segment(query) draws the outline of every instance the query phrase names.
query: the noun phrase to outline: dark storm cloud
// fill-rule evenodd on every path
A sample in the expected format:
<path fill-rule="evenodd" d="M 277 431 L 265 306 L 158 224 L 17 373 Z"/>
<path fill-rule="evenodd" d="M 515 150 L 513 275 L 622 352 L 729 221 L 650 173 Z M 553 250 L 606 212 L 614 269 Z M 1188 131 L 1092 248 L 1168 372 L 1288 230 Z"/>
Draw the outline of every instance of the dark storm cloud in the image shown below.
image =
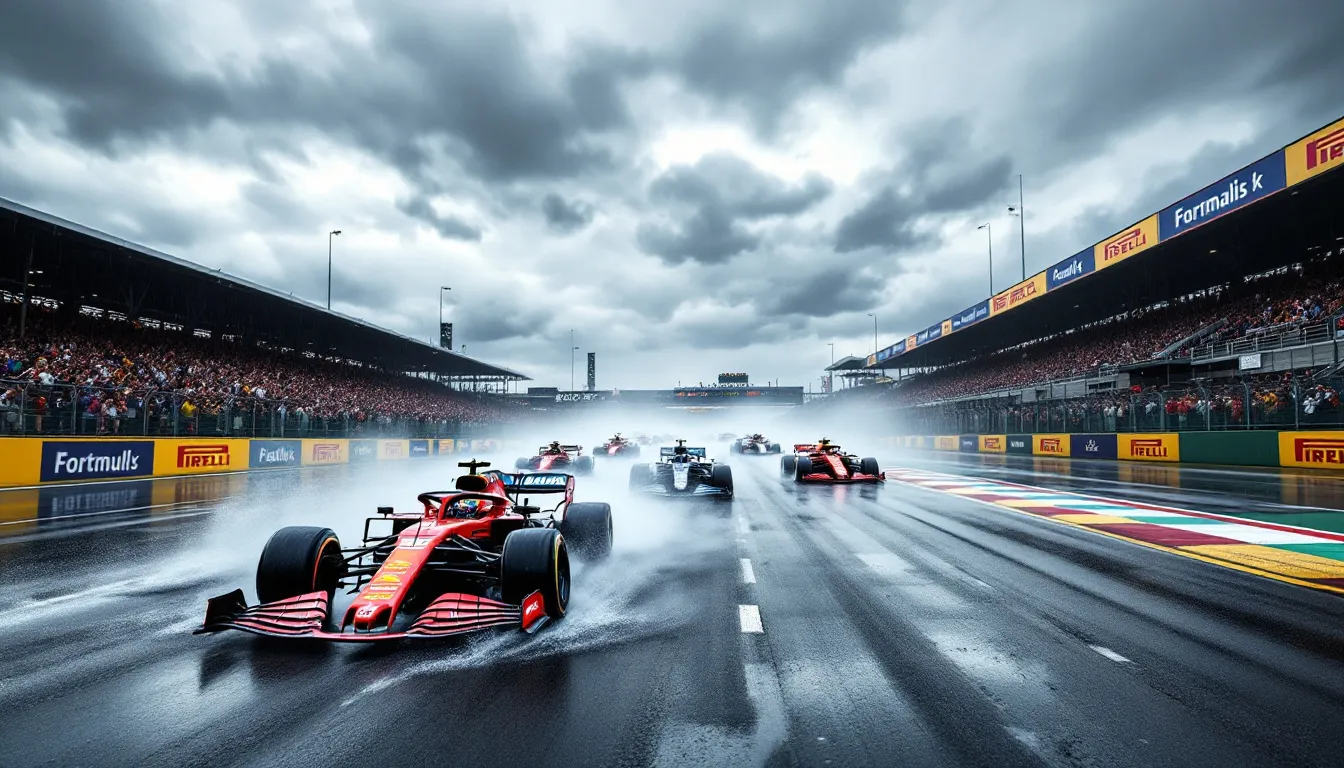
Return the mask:
<path fill-rule="evenodd" d="M 150 6 L 92 0 L 77 3 L 40 0 L 12 0 L 5 4 L 5 23 L 0 24 L 0 77 L 18 80 L 51 94 L 63 108 L 66 132 L 78 142 L 112 154 L 119 145 L 181 138 L 182 134 L 224 119 L 257 126 L 304 127 L 340 136 L 383 157 L 433 194 L 433 164 L 441 154 L 482 179 L 497 180 L 574 176 L 594 168 L 611 168 L 613 160 L 594 140 L 599 132 L 620 129 L 629 121 L 617 90 L 618 79 L 638 64 L 602 50 L 584 58 L 559 87 L 552 89 L 529 56 L 519 29 L 506 13 L 433 7 L 411 8 L 370 2 L 358 4 L 372 37 L 371 50 L 343 49 L 336 72 L 315 73 L 302 62 L 273 58 L 251 73 L 227 71 L 217 76 L 186 73 L 164 48 L 160 32 L 165 23 Z"/>
<path fill-rule="evenodd" d="M 553 230 L 565 233 L 577 232 L 587 226 L 593 220 L 594 212 L 593 207 L 580 201 L 567 202 L 559 194 L 551 193 L 546 195 L 542 202 L 542 209 L 548 224 Z"/>
<path fill-rule="evenodd" d="M 648 193 L 651 201 L 670 210 L 674 223 L 644 223 L 639 227 L 637 241 L 644 251 L 658 256 L 670 264 L 694 261 L 706 264 L 722 263 L 741 253 L 755 250 L 761 242 L 761 236 L 748 230 L 738 220 L 756 221 L 774 217 L 794 216 L 808 210 L 831 194 L 834 184 L 820 175 L 810 174 L 796 184 L 763 172 L 747 161 L 728 153 L 713 153 L 702 158 L 693 165 L 680 165 L 670 168 L 652 182 Z"/>
<path fill-rule="evenodd" d="M 405 214 L 430 225 L 444 238 L 467 241 L 479 241 L 482 236 L 482 231 L 454 217 L 438 214 L 424 196 L 417 196 L 398 202 L 397 207 Z"/>
<path fill-rule="evenodd" d="M 818 318 L 826 318 L 847 312 L 871 309 L 885 285 L 882 280 L 855 265 L 829 264 L 826 270 L 812 276 L 803 276 L 795 272 L 782 276 L 776 290 L 771 292 L 772 297 L 762 304 L 761 309 L 766 315 L 782 315 L 795 314 Z"/>
<path fill-rule="evenodd" d="M 743 108 L 759 130 L 771 135 L 795 100 L 809 91 L 837 84 L 859 55 L 876 45 L 888 42 L 903 32 L 904 0 L 816 0 L 787 4 L 775 2 L 758 3 L 753 7 L 725 6 L 726 12 L 699 26 L 665 63 L 691 88 L 731 108 Z M 763 24 L 761 14 L 769 14 L 769 21 Z"/>
<path fill-rule="evenodd" d="M 1031 114 L 1033 129 L 1051 137 L 1054 154 L 1061 159 L 1096 152 L 1107 139 L 1122 136 L 1137 126 L 1211 103 L 1243 104 L 1275 122 L 1301 129 L 1303 121 L 1322 121 L 1321 104 L 1332 104 L 1326 111 L 1337 114 L 1339 73 L 1344 71 L 1344 47 L 1339 44 L 1338 31 L 1344 27 L 1344 4 L 1334 0 L 1299 0 L 1287 3 L 1146 0 L 1137 4 L 1095 4 L 1096 19 L 1078 40 L 1036 59 L 1021 81 L 1051 86 L 1023 89 L 1023 109 Z M 1271 103 L 1289 108 L 1277 115 L 1266 109 Z"/>
<path fill-rule="evenodd" d="M 705 156 L 691 166 L 679 165 L 668 169 L 650 185 L 650 197 L 654 202 L 687 204 L 702 207 L 708 206 L 720 209 L 727 215 L 734 218 L 757 219 L 775 216 L 789 216 L 801 213 L 827 197 L 833 191 L 833 183 L 818 174 L 808 174 L 800 183 L 791 185 L 781 178 L 765 173 L 747 161 L 731 153 L 717 152 Z"/>
<path fill-rule="evenodd" d="M 645 252 L 659 256 L 665 263 L 673 265 L 691 261 L 707 264 L 723 263 L 738 254 L 757 249 L 761 239 L 733 221 L 721 207 L 703 206 L 685 220 L 673 225 L 641 223 L 637 231 L 637 243 Z"/>

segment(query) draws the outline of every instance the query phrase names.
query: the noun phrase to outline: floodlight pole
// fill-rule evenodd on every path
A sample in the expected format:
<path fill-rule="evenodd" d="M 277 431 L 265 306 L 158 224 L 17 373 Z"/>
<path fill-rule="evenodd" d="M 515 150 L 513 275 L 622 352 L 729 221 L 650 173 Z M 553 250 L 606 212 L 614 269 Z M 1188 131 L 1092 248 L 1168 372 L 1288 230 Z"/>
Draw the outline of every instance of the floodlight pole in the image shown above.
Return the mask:
<path fill-rule="evenodd" d="M 334 230 L 329 232 L 329 260 L 327 302 L 327 310 L 331 311 L 332 289 L 332 243 L 334 236 L 339 236 L 342 230 Z"/>
<path fill-rule="evenodd" d="M 987 232 L 988 254 L 989 260 L 989 284 L 990 288 L 989 293 L 991 297 L 994 295 L 993 286 L 993 280 L 992 269 L 993 265 L 992 254 L 992 228 L 991 223 L 985 223 L 976 229 L 985 229 Z"/>

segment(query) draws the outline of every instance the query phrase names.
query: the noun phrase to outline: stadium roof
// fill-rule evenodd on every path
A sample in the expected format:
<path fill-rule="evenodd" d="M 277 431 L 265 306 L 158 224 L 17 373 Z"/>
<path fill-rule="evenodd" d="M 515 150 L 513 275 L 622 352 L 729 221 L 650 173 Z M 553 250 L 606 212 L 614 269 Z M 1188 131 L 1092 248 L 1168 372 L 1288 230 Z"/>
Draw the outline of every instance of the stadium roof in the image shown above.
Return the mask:
<path fill-rule="evenodd" d="M 1161 210 L 1000 293 L 866 358 L 866 368 L 913 368 L 944 365 L 1060 333 L 1128 311 L 1193 293 L 1242 276 L 1259 274 L 1338 249 L 1344 244 L 1344 214 L 1337 202 L 1344 197 L 1344 173 L 1329 173 L 1344 166 L 1344 122 L 1343 118 Z"/>
<path fill-rule="evenodd" d="M 841 371 L 860 370 L 865 367 L 865 359 L 853 356 L 846 356 L 823 370 L 828 372 Z"/>
<path fill-rule="evenodd" d="M 7 254 L 0 272 L 0 288 L 21 295 L 25 269 L 30 272 L 29 296 L 54 299 L 71 307 L 91 306 L 135 317 L 180 325 L 189 330 L 202 329 L 218 335 L 232 334 L 264 343 L 356 361 L 390 371 L 419 372 L 513 380 L 530 380 L 525 376 L 329 310 L 305 300 L 59 218 L 0 197 L 0 253 Z"/>

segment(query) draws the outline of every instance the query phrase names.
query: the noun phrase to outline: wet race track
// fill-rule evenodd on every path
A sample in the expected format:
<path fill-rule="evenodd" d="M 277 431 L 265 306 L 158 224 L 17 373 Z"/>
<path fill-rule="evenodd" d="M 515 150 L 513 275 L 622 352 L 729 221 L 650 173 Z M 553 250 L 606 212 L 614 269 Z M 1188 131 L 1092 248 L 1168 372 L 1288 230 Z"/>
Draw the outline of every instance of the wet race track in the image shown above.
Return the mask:
<path fill-rule="evenodd" d="M 576 570 L 570 615 L 533 636 L 507 631 L 450 644 L 425 642 L 370 648 L 275 641 L 233 632 L 195 637 L 207 598 L 242 586 L 252 600 L 257 554 L 273 529 L 288 524 L 328 524 L 352 544 L 375 505 L 413 506 L 416 492 L 450 485 L 446 465 L 393 465 L 116 484 L 0 493 L 0 713 L 0 766 L 374 765 L 561 766 L 807 765 L 1120 766 L 1341 765 L 1338 732 L 1344 717 L 1344 595 L 1264 578 L 933 489 L 892 481 L 882 488 L 799 487 L 779 481 L 776 457 L 733 457 L 738 497 L 728 514 L 631 499 L 625 489 L 626 466 L 599 465 L 597 478 L 579 478 L 579 500 L 611 501 L 616 513 L 616 549 L 609 562 Z M 1320 476 L 955 455 L 882 457 L 883 468 L 912 468 L 1340 531 L 1344 483 Z"/>

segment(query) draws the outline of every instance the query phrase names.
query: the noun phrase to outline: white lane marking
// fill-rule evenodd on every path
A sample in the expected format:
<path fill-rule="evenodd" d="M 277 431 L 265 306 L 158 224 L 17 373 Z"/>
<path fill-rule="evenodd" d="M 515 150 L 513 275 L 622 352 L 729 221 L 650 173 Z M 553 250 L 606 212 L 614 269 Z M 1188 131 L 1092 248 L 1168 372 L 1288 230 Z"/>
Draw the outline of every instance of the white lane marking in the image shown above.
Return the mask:
<path fill-rule="evenodd" d="M 756 584 L 756 579 L 751 561 L 747 558 L 741 558 L 740 561 L 742 573 L 742 579 L 745 584 Z"/>
<path fill-rule="evenodd" d="M 1087 646 L 1095 652 L 1112 661 L 1118 663 L 1132 663 L 1132 661 L 1110 649 L 1102 646 L 1094 645 Z"/>
<path fill-rule="evenodd" d="M 742 633 L 763 633 L 764 631 L 758 605 L 739 605 L 739 620 Z"/>
<path fill-rule="evenodd" d="M 750 525 L 746 518 L 740 516 L 737 518 L 739 531 L 744 536 L 751 532 Z"/>

